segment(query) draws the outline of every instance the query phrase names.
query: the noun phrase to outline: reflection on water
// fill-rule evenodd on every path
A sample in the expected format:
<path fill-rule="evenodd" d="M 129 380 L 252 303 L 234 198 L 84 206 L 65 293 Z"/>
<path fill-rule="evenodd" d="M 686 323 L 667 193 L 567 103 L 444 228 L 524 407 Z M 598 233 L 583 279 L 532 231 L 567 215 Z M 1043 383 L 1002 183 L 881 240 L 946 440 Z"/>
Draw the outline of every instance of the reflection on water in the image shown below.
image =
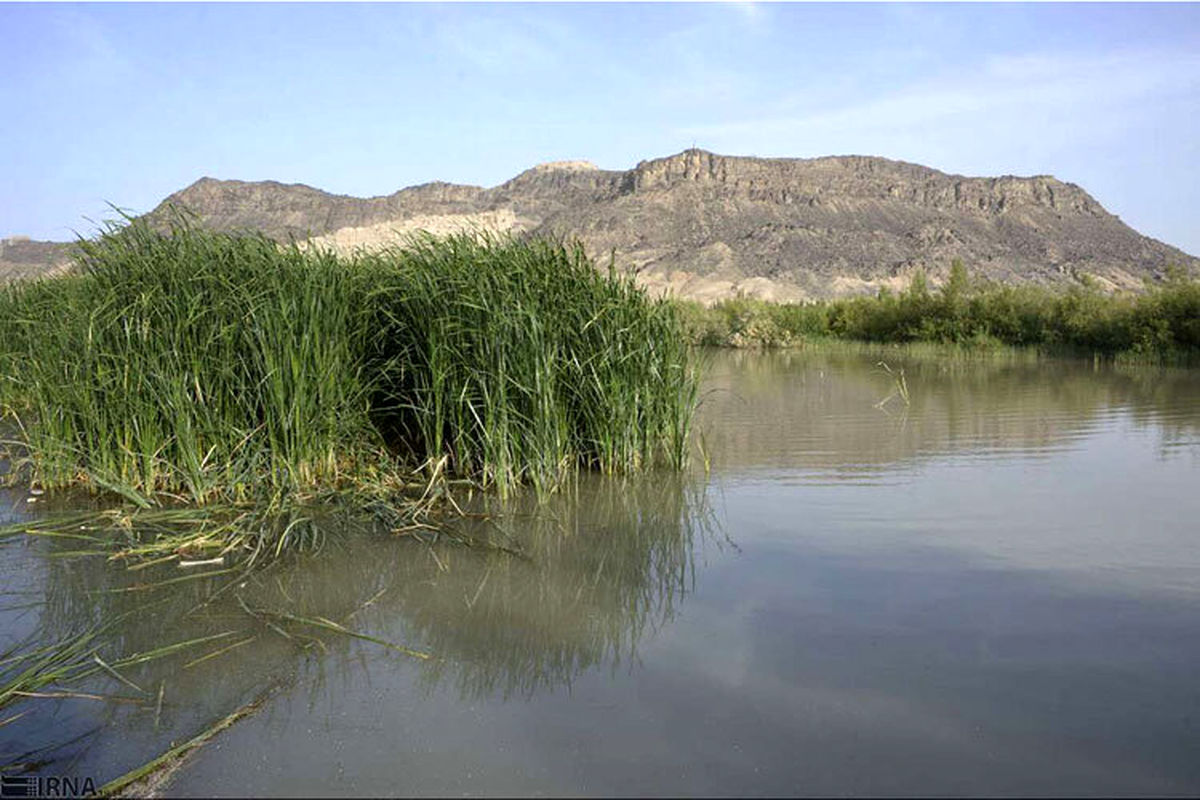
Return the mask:
<path fill-rule="evenodd" d="M 0 729 L 0 765 L 72 761 L 108 778 L 150 756 L 189 726 L 227 713 L 273 682 L 293 683 L 297 648 L 326 653 L 319 670 L 361 671 L 354 639 L 252 613 L 267 610 L 307 619 L 327 618 L 434 655 L 426 661 L 391 655 L 415 671 L 428 692 L 451 684 L 461 698 L 531 696 L 536 690 L 569 684 L 580 672 L 596 666 L 615 667 L 636 657 L 638 640 L 671 619 L 677 603 L 692 584 L 693 537 L 708 521 L 697 486 L 680 476 L 666 476 L 651 483 L 587 478 L 545 503 L 523 498 L 459 523 L 457 533 L 478 545 L 426 543 L 389 535 L 330 536 L 322 553 L 288 559 L 246 579 L 216 578 L 152 587 L 181 575 L 173 566 L 132 573 L 99 557 L 78 557 L 70 540 L 29 541 L 8 554 L 9 586 L 24 576 L 23 596 L 40 595 L 18 620 L 15 606 L 0 612 L 9 643 L 33 636 L 44 642 L 62 641 L 97 623 L 121 620 L 104 638 L 107 660 L 205 636 L 227 637 L 176 658 L 131 669 L 121 675 L 148 693 L 143 703 L 67 707 L 30 715 Z M 170 687 L 166 715 L 156 708 L 157 730 L 146 729 L 155 689 Z M 185 666 L 202 655 L 254 637 L 252 641 L 210 661 Z M 87 688 L 94 690 L 111 682 L 102 675 Z"/>
<path fill-rule="evenodd" d="M 268 608 L 285 608 L 298 616 L 354 615 L 354 621 L 381 637 L 432 653 L 432 659 L 415 663 L 428 689 L 450 682 L 463 699 L 493 695 L 530 697 L 537 690 L 567 684 L 580 672 L 596 666 L 615 666 L 634 658 L 639 639 L 671 619 L 677 604 L 692 582 L 693 537 L 707 519 L 699 505 L 702 495 L 677 475 L 652 483 L 589 479 L 540 506 L 532 500 L 506 507 L 497 518 L 459 524 L 460 531 L 475 541 L 502 545 L 504 550 L 448 544 L 432 546 L 376 539 L 329 550 L 278 573 L 257 578 L 238 594 Z"/>
<path fill-rule="evenodd" d="M 376 628 L 393 613 L 403 619 L 408 638 L 420 641 L 438 657 L 429 662 L 422 677 L 432 685 L 451 677 L 462 697 L 529 695 L 539 689 L 569 683 L 574 676 L 593 666 L 615 666 L 636 657 L 637 645 L 645 633 L 669 622 L 679 601 L 691 585 L 694 534 L 703 527 L 702 495 L 675 476 L 652 483 L 589 481 L 540 508 L 533 507 L 504 521 L 505 540 L 515 545 L 520 557 L 498 552 L 482 558 L 451 548 L 442 549 L 440 557 L 408 559 L 392 575 L 397 591 L 376 610 Z"/>
<path fill-rule="evenodd" d="M 876 479 L 908 461 L 957 454 L 978 458 L 1017 453 L 1050 456 L 1119 417 L 1137 426 L 1154 428 L 1164 449 L 1194 445 L 1200 436 L 1200 371 L 1116 367 L 1069 360 L 1041 360 L 1029 357 L 965 360 L 914 357 L 900 348 L 718 353 L 711 362 L 699 420 L 715 463 L 721 469 L 758 471 L 775 468 L 808 471 L 810 480 Z M 905 372 L 910 404 L 895 397 L 879 408 L 895 387 L 895 378 L 879 365 Z"/>
<path fill-rule="evenodd" d="M 1195 522 L 1200 509 L 1200 371 L 1129 369 L 1027 358 L 937 361 L 894 350 L 716 354 L 712 360 L 700 423 L 712 472 L 629 481 L 589 479 L 543 505 L 528 497 L 460 525 L 475 547 L 381 536 L 330 535 L 322 554 L 285 560 L 248 579 L 214 578 L 146 588 L 181 571 L 173 565 L 134 574 L 101 558 L 62 557 L 71 541 L 17 540 L 0 546 L 5 608 L 0 611 L 0 650 L 26 638 L 69 636 L 88 624 L 120 618 L 106 654 L 122 654 L 226 632 L 227 638 L 124 673 L 147 694 L 137 704 L 43 699 L 34 713 L 0 728 L 0 757 L 105 778 L 119 774 L 274 686 L 265 710 L 222 734 L 176 777 L 169 791 L 176 795 L 415 794 L 1150 794 L 1194 796 L 1200 789 L 1200 689 L 1193 680 L 1200 655 L 1200 559 Z M 366 635 L 433 654 L 425 661 L 269 613 L 334 620 Z M 879 360 L 906 377 L 910 402 L 881 402 L 895 386 Z M 97 678 L 91 690 L 133 694 L 110 679 Z M 247 643 L 208 661 L 198 657 L 243 640 Z"/>

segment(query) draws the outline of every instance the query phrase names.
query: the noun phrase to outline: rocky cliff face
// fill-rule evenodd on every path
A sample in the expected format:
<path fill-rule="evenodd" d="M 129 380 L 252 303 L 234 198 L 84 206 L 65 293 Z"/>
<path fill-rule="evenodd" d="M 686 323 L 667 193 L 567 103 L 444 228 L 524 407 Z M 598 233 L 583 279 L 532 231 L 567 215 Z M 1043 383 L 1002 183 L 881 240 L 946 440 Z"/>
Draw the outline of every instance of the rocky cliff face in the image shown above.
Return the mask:
<path fill-rule="evenodd" d="M 912 164 L 862 156 L 791 159 L 730 157 L 692 149 L 666 158 L 644 161 L 628 171 L 603 171 L 586 162 L 561 162 L 537 166 L 492 189 L 434 182 L 365 200 L 328 194 L 306 186 L 203 179 L 170 197 L 150 215 L 161 218 L 168 203 L 191 208 L 205 224 L 221 229 L 257 229 L 277 238 L 310 235 L 335 248 L 374 247 L 420 228 L 437 232 L 484 228 L 578 236 L 597 258 L 614 254 L 618 267 L 631 271 L 648 288 L 709 301 L 740 292 L 781 300 L 841 295 L 905 285 L 913 272 L 922 268 L 936 284 L 958 257 L 976 274 L 1003 281 L 1067 284 L 1089 274 L 1111 288 L 1137 288 L 1173 263 L 1200 274 L 1200 260 L 1133 231 L 1079 187 L 1048 176 L 967 178 Z"/>
<path fill-rule="evenodd" d="M 172 204 L 198 214 L 204 225 L 223 230 L 250 229 L 259 230 L 274 238 L 285 239 L 289 236 L 319 235 L 344 228 L 363 227 L 419 214 L 434 215 L 460 212 L 469 208 L 480 189 L 443 183 L 431 183 L 402 190 L 388 196 L 363 199 L 331 194 L 300 184 L 287 185 L 271 181 L 261 182 L 223 181 L 206 177 L 167 198 L 150 216 L 160 219 Z"/>
<path fill-rule="evenodd" d="M 823 296 L 904 284 L 915 270 L 924 269 L 937 281 L 959 257 L 976 273 L 1004 281 L 1067 282 L 1086 272 L 1112 287 L 1134 287 L 1172 263 L 1195 267 L 1198 262 L 1180 251 L 1140 235 L 1105 210 L 1081 188 L 1049 177 L 965 178 L 910 164 L 866 157 L 840 157 L 805 160 L 732 158 L 694 150 L 642 164 L 618 178 L 616 194 L 603 193 L 591 212 L 568 211 L 550 216 L 545 223 L 576 231 L 597 250 L 617 249 L 619 260 L 663 281 L 703 294 L 722 281 L 732 285 L 755 279 L 768 279 L 778 292 Z"/>
<path fill-rule="evenodd" d="M 32 240 L 26 237 L 16 236 L 0 240 L 0 283 L 8 281 L 40 276 L 65 270 L 70 259 L 70 244 Z"/>

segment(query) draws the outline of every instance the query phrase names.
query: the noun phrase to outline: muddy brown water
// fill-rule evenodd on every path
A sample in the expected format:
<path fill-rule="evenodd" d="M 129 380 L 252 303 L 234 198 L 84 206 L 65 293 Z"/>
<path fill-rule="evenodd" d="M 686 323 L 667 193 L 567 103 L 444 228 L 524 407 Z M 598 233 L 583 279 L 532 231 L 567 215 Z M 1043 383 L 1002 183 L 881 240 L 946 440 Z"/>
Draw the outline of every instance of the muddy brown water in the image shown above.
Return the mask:
<path fill-rule="evenodd" d="M 248 644 L 189 667 L 216 644 L 124 672 L 145 693 L 137 703 L 33 698 L 0 711 L 0 718 L 32 712 L 0 728 L 0 761 L 44 774 L 115 778 L 271 688 L 268 702 L 183 763 L 165 789 L 171 795 L 555 794 L 1196 795 L 1200 778 L 1200 372 L 1025 359 L 961 360 L 849 348 L 808 352 L 712 354 L 699 424 L 711 471 L 626 481 L 588 479 L 548 502 L 518 501 L 499 523 L 470 523 L 523 556 L 378 537 L 330 536 L 320 555 L 291 558 L 211 599 L 222 578 L 184 582 L 167 590 L 123 591 L 176 573 L 133 574 L 101 557 L 63 556 L 76 544 L 17 538 L 0 545 L 0 652 L 21 641 L 47 641 L 129 612 L 114 628 L 113 653 L 128 653 L 218 632 Z M 432 654 L 424 661 L 370 642 L 291 625 L 290 641 L 247 615 L 241 606 L 340 620 L 357 631 Z M 131 689 L 101 675 L 91 691 L 137 696 Z M 9 518 L 27 513 L 23 491 L 4 495 Z M 909 398 L 889 398 L 902 368 Z"/>

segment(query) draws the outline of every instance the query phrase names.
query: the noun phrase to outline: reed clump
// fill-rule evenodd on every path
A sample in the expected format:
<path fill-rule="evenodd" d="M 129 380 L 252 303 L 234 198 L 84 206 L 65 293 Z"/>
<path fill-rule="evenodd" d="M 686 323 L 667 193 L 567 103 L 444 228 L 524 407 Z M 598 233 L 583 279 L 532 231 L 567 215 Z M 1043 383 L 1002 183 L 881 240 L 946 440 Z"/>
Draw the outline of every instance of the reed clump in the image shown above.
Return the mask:
<path fill-rule="evenodd" d="M 387 440 L 408 447 L 411 461 L 445 454 L 456 474 L 476 475 L 504 490 L 523 482 L 551 486 L 578 466 L 608 473 L 635 471 L 659 462 L 682 467 L 698 388 L 676 309 L 669 303 L 650 300 L 627 279 L 599 273 L 580 247 L 536 239 L 520 240 L 485 236 L 413 239 L 403 246 L 360 258 L 358 266 L 367 287 L 371 351 L 366 361 L 373 379 L 372 416 Z"/>
<path fill-rule="evenodd" d="M 508 491 L 523 483 L 549 490 L 574 468 L 619 472 L 682 464 L 698 383 L 674 306 L 649 299 L 624 279 L 599 273 L 578 246 L 543 240 L 467 235 L 415 238 L 386 252 L 342 257 L 300 242 L 283 246 L 260 235 L 220 233 L 199 229 L 179 215 L 162 231 L 135 220 L 112 226 L 96 240 L 81 242 L 75 274 L 0 289 L 0 410 L 16 424 L 10 450 L 17 474 L 47 489 L 77 485 L 118 494 L 141 507 L 171 502 L 273 504 L 341 487 L 378 497 L 387 487 L 408 485 L 423 472 L 455 476 Z"/>
<path fill-rule="evenodd" d="M 180 218 L 166 234 L 139 223 L 113 228 L 94 242 L 81 242 L 78 275 L 7 288 L 3 302 L 3 403 L 20 427 L 19 442 L 33 482 L 50 489 L 75 484 L 114 491 L 143 506 L 166 494 L 198 503 L 220 499 L 238 501 L 266 492 L 274 495 L 337 479 L 372 455 L 372 432 L 360 407 L 365 402 L 355 341 L 361 334 L 353 276 L 329 254 L 280 247 L 261 236 L 216 234 L 195 230 Z"/>

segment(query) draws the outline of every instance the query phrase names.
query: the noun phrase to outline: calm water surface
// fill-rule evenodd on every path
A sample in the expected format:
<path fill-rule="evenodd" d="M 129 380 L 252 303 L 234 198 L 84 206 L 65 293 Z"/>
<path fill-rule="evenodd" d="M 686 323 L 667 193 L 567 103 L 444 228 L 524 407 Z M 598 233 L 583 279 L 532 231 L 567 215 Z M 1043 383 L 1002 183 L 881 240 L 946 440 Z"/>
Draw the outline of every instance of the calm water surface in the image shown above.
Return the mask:
<path fill-rule="evenodd" d="M 136 592 L 144 577 L 98 558 L 58 557 L 76 546 L 42 540 L 12 540 L 0 549 L 4 589 L 0 651 L 27 637 L 61 635 L 153 602 L 118 626 L 123 654 L 225 630 L 245 647 L 185 668 L 216 645 L 127 673 L 150 696 L 163 687 L 164 704 L 51 699 L 0 730 L 0 762 L 35 764 L 45 773 L 114 777 L 267 691 L 263 710 L 228 730 L 178 770 L 167 790 L 171 795 L 544 794 L 1196 795 L 1200 788 L 1200 372 L 1115 368 L 1075 362 L 921 360 L 895 352 L 717 353 L 710 364 L 700 423 L 711 472 L 630 482 L 589 480 L 541 507 L 525 501 L 498 523 L 478 522 L 472 532 L 522 554 L 333 535 L 320 556 L 291 559 L 213 598 L 217 579 Z M 341 636 L 286 640 L 247 615 L 241 605 L 342 620 L 357 630 L 433 654 L 426 661 Z M 910 403 L 893 396 L 894 378 L 876 364 L 882 359 L 905 375 Z M 23 513 L 23 492 L 4 499 Z"/>

